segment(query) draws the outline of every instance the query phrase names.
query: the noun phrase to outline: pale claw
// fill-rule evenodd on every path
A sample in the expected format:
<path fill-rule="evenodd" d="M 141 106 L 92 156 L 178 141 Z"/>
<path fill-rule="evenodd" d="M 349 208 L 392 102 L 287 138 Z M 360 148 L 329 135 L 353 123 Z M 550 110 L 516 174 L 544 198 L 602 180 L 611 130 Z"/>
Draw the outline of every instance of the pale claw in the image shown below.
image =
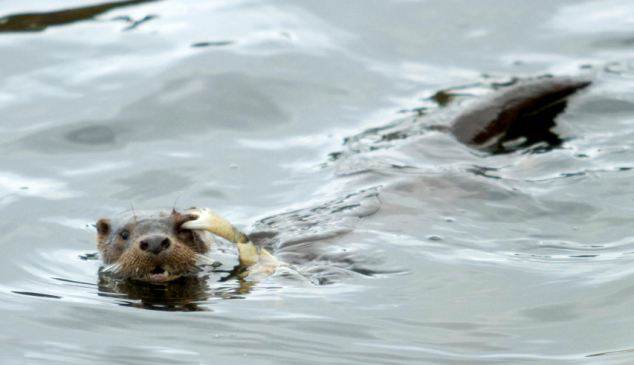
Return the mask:
<path fill-rule="evenodd" d="M 186 222 L 181 225 L 181 228 L 195 230 L 205 230 L 224 238 L 236 244 L 239 254 L 240 264 L 244 267 L 251 267 L 257 264 L 253 272 L 262 272 L 270 276 L 281 263 L 264 249 L 258 249 L 249 239 L 249 237 L 232 226 L 227 220 L 206 208 L 201 209 L 191 209 L 186 212 L 195 216 L 198 218 Z"/>
<path fill-rule="evenodd" d="M 190 214 L 197 215 L 197 219 L 183 223 L 180 228 L 196 230 L 205 230 L 235 243 L 242 243 L 248 241 L 248 237 L 244 234 L 235 228 L 224 218 L 208 209 L 205 208 L 201 209 L 193 209 L 186 212 Z"/>
<path fill-rule="evenodd" d="M 181 228 L 192 230 L 209 230 L 213 227 L 210 227 L 210 211 L 205 208 L 201 209 L 196 209 L 188 210 L 187 213 L 198 217 L 194 220 L 187 221 L 181 225 Z"/>

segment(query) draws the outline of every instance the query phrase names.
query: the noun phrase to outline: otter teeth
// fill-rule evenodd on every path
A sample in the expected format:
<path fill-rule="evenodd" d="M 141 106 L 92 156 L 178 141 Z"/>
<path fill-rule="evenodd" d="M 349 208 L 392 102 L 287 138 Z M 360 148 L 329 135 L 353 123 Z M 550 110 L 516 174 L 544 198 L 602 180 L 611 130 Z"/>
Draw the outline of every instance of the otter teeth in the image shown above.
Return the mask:
<path fill-rule="evenodd" d="M 165 274 L 166 272 L 165 268 L 159 265 L 158 265 L 154 267 L 154 269 L 149 272 L 150 275 L 155 276 L 160 276 Z"/>

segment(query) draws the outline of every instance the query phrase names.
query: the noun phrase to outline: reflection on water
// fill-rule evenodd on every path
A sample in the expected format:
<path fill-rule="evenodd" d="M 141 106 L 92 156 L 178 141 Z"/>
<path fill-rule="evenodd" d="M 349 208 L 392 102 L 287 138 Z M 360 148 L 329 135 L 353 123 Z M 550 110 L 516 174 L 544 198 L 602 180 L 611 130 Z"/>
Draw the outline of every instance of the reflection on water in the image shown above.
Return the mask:
<path fill-rule="evenodd" d="M 108 11 L 117 8 L 157 1 L 158 0 L 128 0 L 126 1 L 118 1 L 83 7 L 47 12 L 39 12 L 8 15 L 0 17 L 0 32 L 37 32 L 46 30 L 50 26 L 59 26 L 74 23 L 79 21 L 88 20 Z M 129 30 L 141 23 L 138 21 L 128 27 Z M 140 22 L 149 20 L 153 17 L 146 17 Z"/>
<path fill-rule="evenodd" d="M 238 286 L 217 287 L 211 288 L 207 277 L 190 277 L 182 278 L 173 282 L 162 284 L 150 284 L 134 281 L 112 279 L 101 273 L 98 284 L 99 295 L 112 298 L 121 305 L 146 309 L 169 311 L 197 311 L 206 310 L 205 306 L 199 306 L 212 298 L 231 299 L 240 299 L 248 293 L 253 284 L 241 281 Z"/>
<path fill-rule="evenodd" d="M 11 292 L 16 294 L 23 295 L 32 296 L 36 297 L 54 299 L 62 299 L 62 297 L 55 295 L 46 294 L 42 293 L 31 292 L 23 291 L 13 291 Z"/>
<path fill-rule="evenodd" d="M 232 44 L 235 42 L 229 41 L 218 41 L 216 42 L 198 42 L 191 45 L 191 47 L 197 48 L 212 47 L 216 47 L 227 46 Z"/>

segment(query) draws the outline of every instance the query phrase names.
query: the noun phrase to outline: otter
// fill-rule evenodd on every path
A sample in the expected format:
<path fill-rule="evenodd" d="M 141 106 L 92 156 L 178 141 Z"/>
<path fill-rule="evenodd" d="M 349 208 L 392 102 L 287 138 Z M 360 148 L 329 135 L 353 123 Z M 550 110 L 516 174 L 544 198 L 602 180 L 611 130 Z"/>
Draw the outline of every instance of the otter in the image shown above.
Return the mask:
<path fill-rule="evenodd" d="M 239 264 L 232 273 L 244 279 L 254 280 L 258 276 L 271 274 L 282 264 L 265 250 L 254 245 L 247 235 L 237 229 L 225 219 L 207 209 L 192 208 L 181 213 L 174 209 L 170 212 L 158 211 L 126 212 L 113 219 L 102 218 L 97 221 L 97 247 L 105 266 L 102 271 L 117 277 L 152 283 L 165 283 L 184 277 L 196 275 L 199 271 L 199 265 L 210 262 L 205 255 L 210 249 L 213 242 L 204 233 L 209 232 L 235 244 L 239 255 Z"/>
<path fill-rule="evenodd" d="M 119 277 L 154 283 L 166 283 L 183 277 L 195 275 L 201 262 L 209 262 L 205 254 L 210 250 L 211 244 L 205 233 L 210 233 L 232 242 L 237 247 L 239 263 L 232 273 L 240 278 L 255 281 L 272 274 L 281 266 L 286 265 L 263 248 L 256 246 L 245 233 L 241 232 L 225 219 L 206 208 L 200 209 L 192 208 L 181 212 L 156 212 L 122 215 L 115 220 L 101 219 L 97 222 L 97 246 L 105 266 L 103 270 Z M 589 85 L 590 81 L 583 79 L 550 77 L 520 82 L 498 91 L 491 96 L 473 104 L 456 117 L 448 131 L 460 142 L 474 148 L 492 153 L 510 152 L 504 143 L 523 138 L 522 146 L 543 142 L 555 146 L 562 141 L 549 130 L 554 124 L 554 118 L 565 109 L 568 97 Z"/>

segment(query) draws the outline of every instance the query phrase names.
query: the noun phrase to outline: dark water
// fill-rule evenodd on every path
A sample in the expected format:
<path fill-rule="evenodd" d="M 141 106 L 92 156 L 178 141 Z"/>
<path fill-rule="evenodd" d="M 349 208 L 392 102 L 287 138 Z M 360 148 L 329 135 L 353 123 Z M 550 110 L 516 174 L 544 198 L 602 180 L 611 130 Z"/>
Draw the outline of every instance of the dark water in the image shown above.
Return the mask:
<path fill-rule="evenodd" d="M 231 1 L 130 1 L 102 4 L 79 1 L 45 2 L 1 1 L 0 38 L 0 203 L 2 210 L 0 224 L 0 364 L 525 364 L 631 364 L 634 358 L 634 241 L 631 237 L 634 118 L 633 92 L 634 64 L 633 2 L 623 0 L 565 1 Z M 99 281 L 92 224 L 99 218 L 129 209 L 173 207 L 209 206 L 256 236 L 296 268 L 255 285 L 220 279 L 221 275 L 160 288 Z M 467 104 L 514 77 L 550 74 L 593 74 L 594 86 L 574 98 L 556 126 L 564 145 L 553 150 L 527 149 L 495 156 L 471 150 L 429 125 L 446 124 Z"/>

